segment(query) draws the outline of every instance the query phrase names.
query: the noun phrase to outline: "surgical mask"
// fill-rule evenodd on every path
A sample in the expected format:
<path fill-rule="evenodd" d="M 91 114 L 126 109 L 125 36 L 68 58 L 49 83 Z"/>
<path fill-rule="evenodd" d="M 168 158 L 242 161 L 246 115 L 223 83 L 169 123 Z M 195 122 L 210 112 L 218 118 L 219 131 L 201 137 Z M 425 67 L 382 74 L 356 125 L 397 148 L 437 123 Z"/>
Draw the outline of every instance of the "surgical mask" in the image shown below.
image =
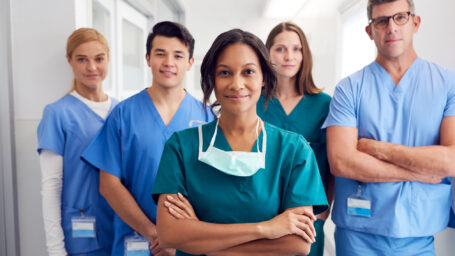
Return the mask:
<path fill-rule="evenodd" d="M 214 133 L 209 146 L 206 152 L 203 152 L 203 140 L 202 127 L 198 126 L 199 140 L 199 155 L 198 157 L 199 161 L 203 162 L 229 175 L 245 177 L 254 175 L 259 169 L 265 168 L 266 142 L 266 132 L 264 128 L 263 121 L 262 123 L 258 117 L 258 122 L 256 128 L 256 132 L 257 138 L 256 143 L 258 152 L 227 151 L 219 149 L 213 146 L 216 136 L 219 123 L 217 121 Z M 261 123 L 263 134 L 262 152 L 260 152 L 258 143 L 259 139 L 258 133 L 259 123 Z"/>

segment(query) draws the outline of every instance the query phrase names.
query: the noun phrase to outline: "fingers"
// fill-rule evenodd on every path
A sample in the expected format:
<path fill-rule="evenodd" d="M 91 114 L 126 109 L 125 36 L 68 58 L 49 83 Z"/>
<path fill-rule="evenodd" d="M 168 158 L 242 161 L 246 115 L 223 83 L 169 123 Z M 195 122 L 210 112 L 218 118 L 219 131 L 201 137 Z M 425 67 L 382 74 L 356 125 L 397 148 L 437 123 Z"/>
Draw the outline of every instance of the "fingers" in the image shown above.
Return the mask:
<path fill-rule="evenodd" d="M 169 213 L 177 219 L 187 219 L 188 217 L 186 215 L 182 210 L 167 202 L 165 202 L 165 205 L 168 209 Z"/>
<path fill-rule="evenodd" d="M 308 218 L 308 217 L 300 215 L 297 216 L 297 217 L 300 223 L 302 223 L 308 227 L 313 237 L 315 237 L 317 235 L 314 226 L 313 221 Z"/>
<path fill-rule="evenodd" d="M 296 225 L 297 228 L 295 232 L 296 234 L 300 235 L 306 240 L 310 243 L 311 243 L 315 242 L 315 238 L 314 229 L 310 228 L 312 227 L 312 223 L 308 224 L 300 222 L 299 221 Z M 301 235 L 303 231 L 304 235 L 305 234 L 304 236 Z M 307 240 L 308 239 L 310 240 Z"/>
<path fill-rule="evenodd" d="M 313 221 L 316 221 L 317 219 L 315 215 L 311 212 L 303 208 L 295 208 L 297 209 L 292 209 L 291 212 L 293 212 L 295 214 L 307 216 L 309 218 Z"/>
<path fill-rule="evenodd" d="M 190 204 L 189 203 L 187 204 L 184 202 L 171 196 L 167 196 L 167 200 L 171 203 L 175 205 L 175 206 L 179 208 L 186 213 L 186 217 L 190 218 L 193 214 L 192 215 L 193 210 Z M 181 197 L 183 197 L 182 195 Z M 180 199 L 180 196 L 179 197 Z"/>

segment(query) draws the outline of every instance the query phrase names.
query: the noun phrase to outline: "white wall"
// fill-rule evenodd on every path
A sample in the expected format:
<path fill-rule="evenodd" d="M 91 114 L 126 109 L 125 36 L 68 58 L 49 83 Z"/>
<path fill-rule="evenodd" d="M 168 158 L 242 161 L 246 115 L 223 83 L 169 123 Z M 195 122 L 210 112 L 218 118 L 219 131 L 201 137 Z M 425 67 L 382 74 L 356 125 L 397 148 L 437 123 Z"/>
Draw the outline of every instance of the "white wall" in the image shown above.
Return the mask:
<path fill-rule="evenodd" d="M 14 109 L 17 170 L 19 237 L 21 255 L 46 255 L 40 192 L 40 174 L 38 158 L 36 151 L 37 144 L 36 135 L 36 129 L 40 119 L 45 105 L 63 96 L 71 87 L 72 74 L 65 59 L 65 51 L 66 39 L 75 28 L 75 0 L 56 1 L 50 0 L 37 1 L 23 0 L 13 0 L 11 4 L 12 62 L 12 79 L 14 94 Z"/>
<path fill-rule="evenodd" d="M 419 56 L 423 58 L 437 63 L 455 71 L 455 31 L 453 28 L 453 13 L 455 10 L 455 1 L 451 0 L 415 0 L 416 9 L 416 13 L 421 16 L 422 21 L 420 29 L 414 39 L 414 45 Z M 454 255 L 455 249 L 455 229 L 448 228 L 435 236 L 435 242 L 436 254 L 439 256 Z"/>

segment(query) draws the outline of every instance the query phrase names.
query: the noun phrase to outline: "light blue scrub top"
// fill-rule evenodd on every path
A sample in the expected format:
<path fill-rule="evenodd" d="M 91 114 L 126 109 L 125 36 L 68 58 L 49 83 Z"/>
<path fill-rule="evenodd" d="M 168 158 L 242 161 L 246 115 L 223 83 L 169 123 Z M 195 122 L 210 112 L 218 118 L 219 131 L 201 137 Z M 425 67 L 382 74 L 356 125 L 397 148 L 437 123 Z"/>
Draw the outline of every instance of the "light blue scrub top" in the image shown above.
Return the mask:
<path fill-rule="evenodd" d="M 318 166 L 323 183 L 325 188 L 327 185 L 327 179 L 330 172 L 326 149 L 326 137 L 325 130 L 320 129 L 328 114 L 331 97 L 324 93 L 320 93 L 312 95 L 305 95 L 288 115 L 286 113 L 281 104 L 277 98 L 272 98 L 265 108 L 265 97 L 261 96 L 257 104 L 257 113 L 264 121 L 283 129 L 295 132 L 303 136 L 308 142 L 313 150 L 317 160 Z"/>
<path fill-rule="evenodd" d="M 407 71 L 397 86 L 385 69 L 376 62 L 372 63 L 356 73 L 344 79 L 338 84 L 331 102 L 330 111 L 323 127 L 336 126 L 354 127 L 358 129 L 358 137 L 371 139 L 409 146 L 417 146 L 440 145 L 440 125 L 443 118 L 455 115 L 455 73 L 418 57 Z M 347 215 L 347 198 L 356 192 L 359 183 L 354 180 L 336 177 L 335 184 L 335 198 L 333 212 L 333 220 L 338 227 L 358 231 L 399 238 L 409 237 L 430 236 L 446 228 L 448 223 L 452 197 L 451 182 L 449 178 L 444 179 L 442 183 L 434 185 L 417 182 L 369 183 L 362 183 L 362 194 L 371 200 L 372 218 L 367 218 Z"/>
<path fill-rule="evenodd" d="M 105 120 L 97 114 L 84 103 L 72 95 L 67 95 L 56 102 L 46 106 L 37 132 L 38 138 L 38 154 L 44 149 L 52 151 L 63 157 L 63 180 L 61 209 L 62 213 L 62 225 L 66 250 L 70 254 L 87 253 L 102 250 L 108 254 L 111 250 L 113 237 L 113 211 L 105 200 L 99 193 L 99 175 L 96 169 L 82 161 L 80 156 L 99 131 Z M 96 216 L 96 238 L 72 238 L 71 216 L 81 216 L 81 209 L 85 216 Z M 116 99 L 111 99 L 111 109 L 119 103 Z"/>
<path fill-rule="evenodd" d="M 125 100 L 114 109 L 96 138 L 83 154 L 83 158 L 97 168 L 118 177 L 135 199 L 139 206 L 149 219 L 155 223 L 156 213 L 156 206 L 149 194 L 152 190 L 159 162 L 165 143 L 170 136 L 175 132 L 189 127 L 190 120 L 209 121 L 214 119 L 213 114 L 209 108 L 204 108 L 202 104 L 188 93 L 186 95 L 170 123 L 166 127 L 145 88 L 144 90 Z M 112 255 L 124 255 L 124 237 L 133 235 L 134 231 L 115 214 L 114 226 L 115 230 L 114 245 Z"/>
<path fill-rule="evenodd" d="M 192 205 L 198 218 L 202 221 L 221 224 L 236 223 L 249 223 L 269 220 L 281 213 L 288 208 L 313 205 L 315 214 L 321 213 L 328 208 L 327 201 L 315 158 L 312 149 L 301 135 L 281 129 L 267 123 L 263 126 L 267 134 L 266 157 L 265 169 L 261 169 L 252 176 L 244 177 L 229 175 L 217 169 L 198 160 L 198 128 L 189 129 L 175 133 L 167 142 L 162 156 L 156 180 L 152 192 L 154 200 L 158 201 L 159 194 L 180 192 L 186 197 Z M 207 150 L 214 132 L 216 120 L 202 127 L 203 137 L 203 152 Z M 219 128 L 213 145 L 221 150 L 232 151 L 221 129 Z M 259 136 L 259 147 L 262 147 L 263 132 Z M 257 152 L 256 142 L 251 152 Z M 185 253 L 178 251 L 176 255 L 190 255 Z"/>

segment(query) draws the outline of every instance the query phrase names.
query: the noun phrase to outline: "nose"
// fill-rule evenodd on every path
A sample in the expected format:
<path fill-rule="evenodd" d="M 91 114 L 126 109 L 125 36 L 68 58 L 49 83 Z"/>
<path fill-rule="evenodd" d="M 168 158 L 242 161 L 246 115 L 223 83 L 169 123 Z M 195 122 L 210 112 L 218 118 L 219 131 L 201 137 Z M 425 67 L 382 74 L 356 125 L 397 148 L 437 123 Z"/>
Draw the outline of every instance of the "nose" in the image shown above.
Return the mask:
<path fill-rule="evenodd" d="M 386 31 L 389 33 L 394 31 L 396 30 L 398 26 L 393 19 L 393 17 L 389 17 L 388 22 L 386 27 Z"/>
<path fill-rule="evenodd" d="M 285 56 L 285 60 L 290 60 L 292 58 L 292 54 L 291 51 L 287 50 L 285 52 L 284 58 Z"/>
<path fill-rule="evenodd" d="M 232 90 L 241 90 L 245 87 L 244 84 L 244 80 L 240 74 L 236 74 L 232 76 L 231 84 L 230 82 L 229 87 L 229 89 Z"/>
<path fill-rule="evenodd" d="M 87 70 L 91 71 L 95 71 L 97 67 L 96 68 L 96 64 L 95 61 L 91 60 L 90 59 L 87 63 Z"/>
<path fill-rule="evenodd" d="M 166 56 L 163 64 L 167 67 L 169 66 L 173 66 L 174 62 L 173 61 L 173 56 L 172 56 L 170 54 L 166 55 Z"/>

